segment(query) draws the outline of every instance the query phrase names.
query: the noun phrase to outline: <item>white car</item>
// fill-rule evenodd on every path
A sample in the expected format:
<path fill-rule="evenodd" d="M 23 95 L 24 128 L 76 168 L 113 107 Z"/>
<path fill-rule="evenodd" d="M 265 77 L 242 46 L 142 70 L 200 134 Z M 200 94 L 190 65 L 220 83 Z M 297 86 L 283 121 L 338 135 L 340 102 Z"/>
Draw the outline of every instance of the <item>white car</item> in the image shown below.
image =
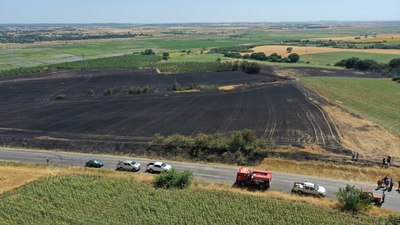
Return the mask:
<path fill-rule="evenodd" d="M 172 168 L 172 166 L 163 162 L 156 162 L 152 163 L 152 162 L 148 164 L 147 164 L 146 168 L 146 172 L 151 172 L 149 173 L 157 172 L 170 171 Z"/>
<path fill-rule="evenodd" d="M 119 161 L 116 168 L 118 170 L 131 171 L 135 172 L 140 170 L 141 164 L 137 162 L 130 160 L 126 160 L 122 161 Z"/>
<path fill-rule="evenodd" d="M 325 197 L 327 193 L 325 187 L 320 186 L 316 184 L 309 182 L 305 181 L 307 182 L 294 182 L 293 188 L 292 188 L 291 192 L 296 194 L 303 195 L 313 195 L 319 197 Z"/>

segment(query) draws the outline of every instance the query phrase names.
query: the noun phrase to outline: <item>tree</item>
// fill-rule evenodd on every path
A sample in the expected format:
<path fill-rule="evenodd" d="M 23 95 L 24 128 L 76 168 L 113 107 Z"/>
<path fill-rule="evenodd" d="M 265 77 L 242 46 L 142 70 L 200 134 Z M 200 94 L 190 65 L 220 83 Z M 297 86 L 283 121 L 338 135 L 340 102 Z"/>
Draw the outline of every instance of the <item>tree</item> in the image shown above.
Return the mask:
<path fill-rule="evenodd" d="M 354 68 L 358 69 L 359 70 L 363 70 L 378 69 L 379 67 L 379 63 L 378 65 L 377 61 L 373 60 L 360 60 L 355 63 Z"/>
<path fill-rule="evenodd" d="M 355 188 L 355 186 L 347 184 L 345 188 L 339 188 L 339 191 L 335 194 L 338 199 L 341 205 L 341 209 L 344 211 L 348 211 L 352 213 L 352 214 L 356 214 L 362 211 L 369 209 L 371 206 L 371 202 L 373 202 L 373 200 L 371 196 L 365 193 L 363 193 L 361 189 Z"/>
<path fill-rule="evenodd" d="M 400 68 L 400 58 L 395 58 L 397 59 L 392 59 L 389 63 L 388 65 L 391 69 Z"/>
<path fill-rule="evenodd" d="M 168 60 L 169 58 L 169 53 L 167 52 L 163 52 L 163 60 Z"/>
<path fill-rule="evenodd" d="M 286 49 L 287 53 L 291 53 L 293 49 L 293 47 L 289 47 Z"/>
<path fill-rule="evenodd" d="M 221 62 L 221 59 L 219 58 L 217 58 L 216 62 L 219 63 Z"/>
<path fill-rule="evenodd" d="M 296 53 L 292 53 L 286 58 L 288 58 L 290 63 L 296 63 L 300 60 L 300 56 Z"/>

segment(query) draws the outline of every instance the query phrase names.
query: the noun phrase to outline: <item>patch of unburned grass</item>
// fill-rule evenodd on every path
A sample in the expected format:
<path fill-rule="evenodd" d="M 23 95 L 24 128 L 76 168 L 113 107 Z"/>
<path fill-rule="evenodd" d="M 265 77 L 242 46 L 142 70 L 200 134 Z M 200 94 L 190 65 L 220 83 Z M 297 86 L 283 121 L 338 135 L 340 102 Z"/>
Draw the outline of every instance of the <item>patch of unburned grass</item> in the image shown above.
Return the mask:
<path fill-rule="evenodd" d="M 300 79 L 304 85 L 330 101 L 342 106 L 350 111 L 384 127 L 389 131 L 396 135 L 400 136 L 400 88 L 399 84 L 388 79 L 351 78 L 337 77 L 304 77 Z"/>

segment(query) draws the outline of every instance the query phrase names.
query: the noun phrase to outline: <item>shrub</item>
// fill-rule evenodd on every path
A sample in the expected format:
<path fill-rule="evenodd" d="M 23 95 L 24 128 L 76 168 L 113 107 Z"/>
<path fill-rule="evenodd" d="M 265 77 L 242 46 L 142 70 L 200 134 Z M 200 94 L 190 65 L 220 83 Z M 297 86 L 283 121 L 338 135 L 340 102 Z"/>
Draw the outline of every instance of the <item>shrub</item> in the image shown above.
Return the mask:
<path fill-rule="evenodd" d="M 400 81 L 400 76 L 396 76 L 392 78 L 392 81 Z"/>
<path fill-rule="evenodd" d="M 89 96 L 95 96 L 95 91 L 93 89 L 89 89 L 88 91 L 87 89 L 86 95 Z"/>
<path fill-rule="evenodd" d="M 182 172 L 180 172 L 174 169 L 171 169 L 173 170 L 163 172 L 154 179 L 153 183 L 155 187 L 160 188 L 170 189 L 174 188 L 179 189 L 183 189 L 189 187 L 193 180 L 193 175 L 191 171 L 186 170 Z"/>
<path fill-rule="evenodd" d="M 352 214 L 356 214 L 362 211 L 368 210 L 371 206 L 371 202 L 373 202 L 373 199 L 367 194 L 363 193 L 361 189 L 355 188 L 355 186 L 347 184 L 345 188 L 339 188 L 339 191 L 335 194 L 338 199 L 341 205 L 341 209 L 344 211 L 348 211 L 352 213 Z"/>
<path fill-rule="evenodd" d="M 104 90 L 104 95 L 109 95 L 116 94 L 117 93 L 117 89 L 115 88 L 108 88 Z"/>
<path fill-rule="evenodd" d="M 144 49 L 146 50 L 140 53 L 143 55 L 155 55 L 155 52 L 151 49 Z"/>
<path fill-rule="evenodd" d="M 167 52 L 163 52 L 163 53 L 162 57 L 163 55 L 163 60 L 168 60 L 169 58 L 169 53 Z"/>
<path fill-rule="evenodd" d="M 62 100 L 66 99 L 66 95 L 62 94 L 60 94 L 56 96 L 55 100 Z"/>

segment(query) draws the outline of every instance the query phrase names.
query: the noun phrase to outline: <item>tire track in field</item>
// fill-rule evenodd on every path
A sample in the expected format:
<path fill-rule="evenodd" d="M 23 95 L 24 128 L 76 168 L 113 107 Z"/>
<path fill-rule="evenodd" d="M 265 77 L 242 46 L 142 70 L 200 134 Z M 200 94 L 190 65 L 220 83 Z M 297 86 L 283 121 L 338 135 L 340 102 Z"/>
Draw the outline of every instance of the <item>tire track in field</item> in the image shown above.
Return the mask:
<path fill-rule="evenodd" d="M 237 104 L 235 104 L 235 108 L 233 112 L 231 114 L 229 118 L 222 127 L 222 132 L 225 133 L 228 131 L 228 127 L 230 126 L 234 119 L 235 120 L 238 116 L 240 111 L 243 104 L 244 92 L 240 92 L 240 95 Z"/>

